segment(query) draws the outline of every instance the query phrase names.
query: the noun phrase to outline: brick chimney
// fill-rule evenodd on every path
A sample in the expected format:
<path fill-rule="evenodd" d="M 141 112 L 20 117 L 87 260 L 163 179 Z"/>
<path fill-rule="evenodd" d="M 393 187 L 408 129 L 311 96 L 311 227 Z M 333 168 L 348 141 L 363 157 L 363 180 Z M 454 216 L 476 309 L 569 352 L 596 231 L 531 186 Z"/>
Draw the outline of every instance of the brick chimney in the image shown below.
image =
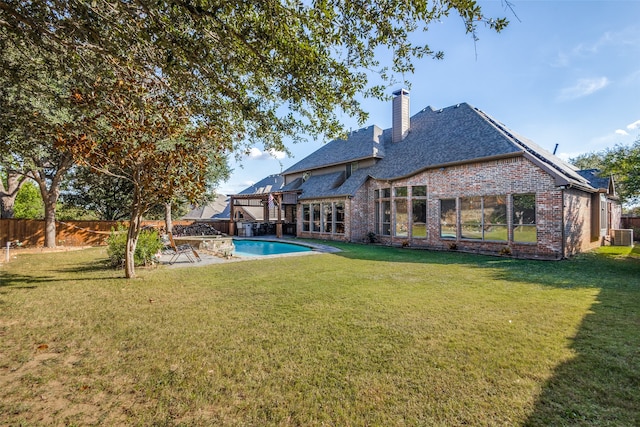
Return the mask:
<path fill-rule="evenodd" d="M 406 89 L 400 89 L 400 90 L 393 92 L 392 109 L 392 142 L 394 143 L 402 141 L 406 136 L 410 128 L 409 93 Z"/>

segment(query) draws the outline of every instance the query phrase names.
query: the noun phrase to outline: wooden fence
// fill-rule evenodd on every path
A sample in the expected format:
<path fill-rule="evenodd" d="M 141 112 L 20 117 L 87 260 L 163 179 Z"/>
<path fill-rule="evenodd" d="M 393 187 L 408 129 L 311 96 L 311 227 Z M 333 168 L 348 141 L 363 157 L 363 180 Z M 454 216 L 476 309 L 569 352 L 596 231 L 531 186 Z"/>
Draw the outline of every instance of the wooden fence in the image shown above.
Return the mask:
<path fill-rule="evenodd" d="M 56 246 L 97 246 L 106 244 L 106 240 L 112 229 L 116 229 L 120 223 L 126 227 L 126 222 L 110 221 L 56 221 Z M 44 246 L 45 220 L 9 219 L 0 219 L 0 247 L 5 247 L 8 242 L 22 246 Z M 164 227 L 164 221 L 143 221 L 143 226 L 150 226 L 158 228 Z M 228 222 L 215 223 L 215 228 L 224 233 L 228 232 Z M 195 222 L 191 221 L 174 221 L 173 225 L 190 225 Z"/>
<path fill-rule="evenodd" d="M 640 217 L 636 216 L 622 216 L 622 229 L 634 229 L 634 240 L 640 241 Z"/>

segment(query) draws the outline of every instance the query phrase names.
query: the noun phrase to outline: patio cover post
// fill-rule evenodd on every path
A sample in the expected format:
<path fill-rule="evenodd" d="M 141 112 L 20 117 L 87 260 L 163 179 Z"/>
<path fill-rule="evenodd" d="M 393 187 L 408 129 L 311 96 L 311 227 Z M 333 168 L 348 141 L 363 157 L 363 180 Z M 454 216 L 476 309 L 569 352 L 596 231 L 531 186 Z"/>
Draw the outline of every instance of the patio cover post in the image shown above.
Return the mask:
<path fill-rule="evenodd" d="M 230 212 L 229 217 L 230 215 L 229 222 L 229 226 L 228 235 L 233 236 L 235 232 L 235 210 L 234 208 L 235 200 L 233 196 L 231 196 L 230 199 Z"/>
<path fill-rule="evenodd" d="M 270 208 L 269 203 L 269 197 L 267 196 L 262 196 L 261 199 L 263 206 L 263 216 L 265 224 L 270 222 L 269 211 Z"/>
<path fill-rule="evenodd" d="M 282 213 L 281 215 L 282 207 L 282 194 L 276 194 L 275 201 L 275 202 L 277 206 L 277 214 L 276 233 L 276 237 L 278 238 L 282 238 L 282 231 L 283 227 L 282 222 Z"/>

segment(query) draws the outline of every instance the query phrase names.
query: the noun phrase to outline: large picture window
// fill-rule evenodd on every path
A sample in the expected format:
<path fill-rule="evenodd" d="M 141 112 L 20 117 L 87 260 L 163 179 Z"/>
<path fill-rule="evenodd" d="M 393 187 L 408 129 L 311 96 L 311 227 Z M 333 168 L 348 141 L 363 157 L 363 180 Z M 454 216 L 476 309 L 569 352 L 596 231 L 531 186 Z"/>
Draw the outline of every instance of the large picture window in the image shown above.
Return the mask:
<path fill-rule="evenodd" d="M 537 242 L 536 210 L 535 207 L 535 194 L 520 194 L 518 195 L 513 195 L 512 221 L 513 223 L 513 241 L 518 242 L 533 243 Z"/>
<path fill-rule="evenodd" d="M 460 198 L 461 220 L 461 237 L 467 239 L 473 239 L 497 241 L 508 241 L 508 232 L 506 202 L 506 196 L 485 196 L 483 197 Z"/>
<path fill-rule="evenodd" d="M 457 238 L 457 222 L 456 199 L 444 199 L 440 201 L 440 236 L 443 238 Z"/>

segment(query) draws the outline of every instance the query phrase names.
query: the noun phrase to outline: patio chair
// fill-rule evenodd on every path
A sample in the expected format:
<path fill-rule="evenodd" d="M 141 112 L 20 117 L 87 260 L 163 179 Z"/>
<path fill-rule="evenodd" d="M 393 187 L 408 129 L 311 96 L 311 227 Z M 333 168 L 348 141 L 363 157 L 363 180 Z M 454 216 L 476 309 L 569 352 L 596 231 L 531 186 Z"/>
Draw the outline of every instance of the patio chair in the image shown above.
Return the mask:
<path fill-rule="evenodd" d="M 187 258 L 189 262 L 193 263 L 197 261 L 201 261 L 200 255 L 196 251 L 190 244 L 176 245 L 175 241 L 171 233 L 168 233 L 170 249 L 173 251 L 171 259 L 169 260 L 169 264 L 175 263 L 182 254 Z"/>

